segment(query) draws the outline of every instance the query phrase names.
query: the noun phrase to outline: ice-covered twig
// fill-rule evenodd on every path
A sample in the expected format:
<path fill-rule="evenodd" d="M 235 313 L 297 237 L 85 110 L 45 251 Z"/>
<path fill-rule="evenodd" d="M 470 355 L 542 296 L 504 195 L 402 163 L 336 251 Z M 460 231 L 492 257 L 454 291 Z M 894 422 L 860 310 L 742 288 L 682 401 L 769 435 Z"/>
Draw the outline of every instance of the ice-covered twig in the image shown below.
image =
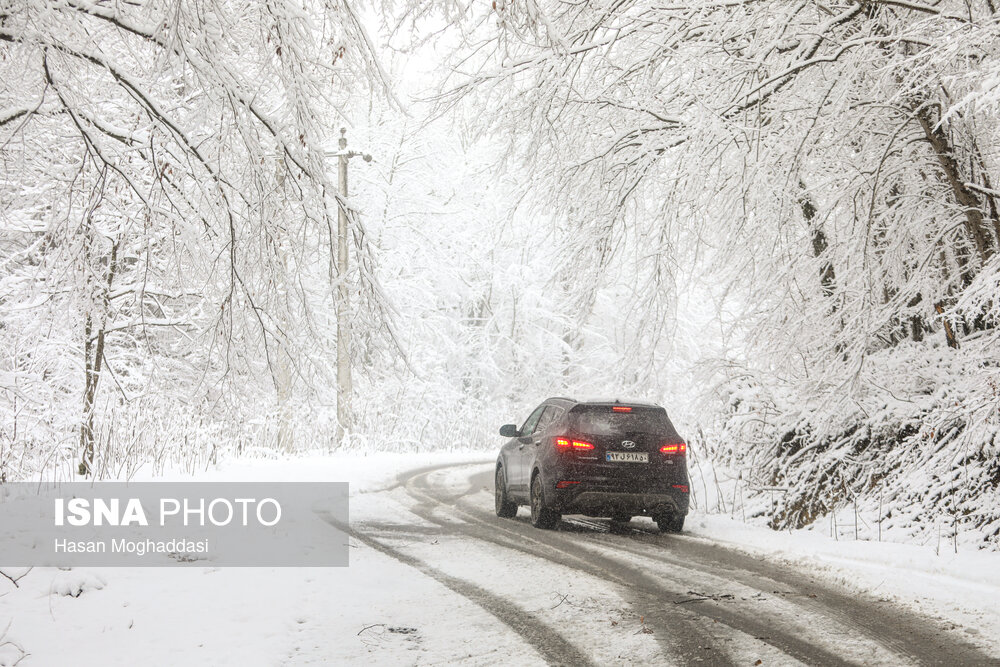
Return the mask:
<path fill-rule="evenodd" d="M 8 580 L 13 584 L 15 588 L 20 588 L 18 582 L 26 576 L 33 568 L 29 567 L 23 572 L 17 576 L 13 576 L 7 573 L 0 569 L 0 575 Z"/>
<path fill-rule="evenodd" d="M 19 656 L 11 663 L 9 663 L 11 667 L 15 667 L 25 658 L 30 654 L 19 644 L 15 641 L 6 639 L 13 620 L 11 620 L 0 634 L 0 649 L 6 646 L 12 646 Z"/>

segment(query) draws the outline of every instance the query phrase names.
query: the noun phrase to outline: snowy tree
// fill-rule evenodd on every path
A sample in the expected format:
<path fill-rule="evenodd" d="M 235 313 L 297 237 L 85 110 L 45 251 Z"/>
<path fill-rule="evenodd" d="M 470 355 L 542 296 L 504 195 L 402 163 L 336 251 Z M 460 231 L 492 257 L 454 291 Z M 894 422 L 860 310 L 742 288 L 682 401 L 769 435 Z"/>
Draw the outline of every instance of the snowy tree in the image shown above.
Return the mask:
<path fill-rule="evenodd" d="M 200 3 L 8 2 L 0 10 L 0 154 L 4 276 L 0 301 L 5 339 L 3 441 L 42 460 L 61 461 L 72 446 L 66 434 L 75 427 L 82 471 L 92 471 L 100 438 L 126 449 L 166 422 L 175 438 L 206 420 L 233 425 L 326 386 L 328 352 L 337 344 L 322 323 L 334 303 L 337 277 L 329 273 L 338 207 L 346 206 L 329 175 L 328 156 L 346 104 L 382 92 L 382 74 L 358 15 L 345 3 Z"/>
<path fill-rule="evenodd" d="M 509 138 L 510 152 L 529 172 L 540 206 L 571 225 L 561 252 L 581 265 L 575 289 L 582 303 L 592 301 L 604 275 L 647 275 L 640 304 L 620 326 L 639 344 L 635 358 L 656 357 L 658 335 L 687 291 L 709 292 L 727 343 L 721 357 L 688 382 L 706 389 L 696 404 L 706 422 L 721 414 L 720 441 L 735 461 L 782 461 L 798 452 L 779 443 L 787 428 L 817 442 L 843 431 L 854 452 L 876 441 L 857 425 L 874 420 L 887 401 L 909 400 L 913 407 L 884 418 L 904 441 L 912 420 L 927 419 L 918 436 L 937 447 L 944 424 L 958 418 L 968 451 L 988 453 L 996 430 L 997 252 L 1000 242 L 996 200 L 997 142 L 993 57 L 1000 46 L 994 3 L 865 1 L 813 2 L 568 3 L 556 1 L 467 6 L 457 49 L 437 100 L 444 106 L 484 108 L 482 131 Z M 955 392 L 962 410 L 943 409 Z M 954 351 L 940 361 L 939 345 Z"/>

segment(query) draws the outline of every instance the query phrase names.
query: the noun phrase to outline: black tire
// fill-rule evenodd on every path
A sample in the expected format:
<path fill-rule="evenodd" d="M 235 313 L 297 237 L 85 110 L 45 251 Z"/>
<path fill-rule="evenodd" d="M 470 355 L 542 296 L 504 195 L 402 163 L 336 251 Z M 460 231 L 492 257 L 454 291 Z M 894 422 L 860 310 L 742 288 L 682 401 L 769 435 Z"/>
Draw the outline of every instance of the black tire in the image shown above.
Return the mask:
<path fill-rule="evenodd" d="M 561 514 L 545 506 L 542 482 L 540 475 L 536 474 L 531 481 L 530 494 L 531 522 L 536 528 L 545 529 L 550 529 L 555 527 L 561 519 Z"/>
<path fill-rule="evenodd" d="M 685 515 L 668 515 L 657 517 L 655 520 L 661 532 L 666 533 L 678 533 L 682 532 L 685 519 Z"/>
<path fill-rule="evenodd" d="M 612 533 L 624 533 L 628 531 L 629 522 L 631 521 L 631 515 L 623 514 L 617 514 L 610 517 L 609 531 Z"/>
<path fill-rule="evenodd" d="M 495 477 L 495 509 L 497 517 L 506 518 L 510 518 L 515 516 L 519 506 L 508 498 L 507 492 L 505 476 L 502 466 L 498 466 Z"/>

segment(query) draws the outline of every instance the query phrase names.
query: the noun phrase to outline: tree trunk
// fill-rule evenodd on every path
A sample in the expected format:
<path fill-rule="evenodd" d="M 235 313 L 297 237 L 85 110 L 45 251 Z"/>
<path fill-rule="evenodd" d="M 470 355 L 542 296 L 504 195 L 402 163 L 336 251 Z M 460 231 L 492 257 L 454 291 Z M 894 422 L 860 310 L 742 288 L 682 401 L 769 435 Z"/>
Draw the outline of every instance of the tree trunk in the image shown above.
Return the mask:
<path fill-rule="evenodd" d="M 824 232 L 816 218 L 816 208 L 804 185 L 800 180 L 800 187 L 802 191 L 799 202 L 804 218 L 810 231 L 813 255 L 817 258 L 821 257 L 828 247 L 828 243 Z M 824 296 L 832 297 L 835 286 L 835 271 L 832 263 L 827 260 L 822 265 L 820 269 L 820 279 Z"/>
<path fill-rule="evenodd" d="M 916 115 L 926 139 L 931 146 L 957 202 L 962 207 L 965 219 L 963 226 L 976 251 L 980 266 L 992 256 L 996 249 L 990 238 L 990 233 L 983 215 L 982 204 L 977 196 L 966 184 L 954 155 L 954 150 L 943 129 L 932 121 L 928 106 L 923 104 L 917 111 Z M 974 274 L 975 268 L 966 265 L 963 269 L 963 278 L 967 283 Z"/>
<path fill-rule="evenodd" d="M 934 306 L 937 313 L 941 316 L 948 346 L 954 349 L 959 349 L 959 344 L 949 321 L 943 317 L 943 302 L 937 302 Z"/>
<path fill-rule="evenodd" d="M 93 330 L 94 323 L 92 313 L 88 311 L 85 317 L 84 331 L 85 381 L 83 408 L 83 419 L 80 436 L 81 460 L 78 472 L 82 475 L 92 475 L 94 455 L 94 405 L 102 369 L 105 345 L 105 332 L 110 304 L 110 295 L 117 267 L 117 255 L 120 241 L 115 241 L 111 248 L 107 277 L 100 303 L 101 307 L 100 322 L 95 341 Z"/>

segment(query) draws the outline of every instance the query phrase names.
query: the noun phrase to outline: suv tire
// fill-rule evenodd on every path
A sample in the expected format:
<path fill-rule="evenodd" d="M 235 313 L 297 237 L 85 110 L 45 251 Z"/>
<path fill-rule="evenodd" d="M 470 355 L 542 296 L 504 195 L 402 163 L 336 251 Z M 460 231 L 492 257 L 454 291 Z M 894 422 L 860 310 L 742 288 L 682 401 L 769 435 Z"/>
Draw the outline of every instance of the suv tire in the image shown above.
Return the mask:
<path fill-rule="evenodd" d="M 680 533 L 683 529 L 685 519 L 684 515 L 664 515 L 655 518 L 655 520 L 661 532 L 666 533 Z"/>
<path fill-rule="evenodd" d="M 518 508 L 517 504 L 510 500 L 507 493 L 505 474 L 502 466 L 498 465 L 495 477 L 495 509 L 497 517 L 506 518 L 510 518 L 515 516 Z"/>
<path fill-rule="evenodd" d="M 536 473 L 531 481 L 530 494 L 531 521 L 534 526 L 541 529 L 550 529 L 555 527 L 559 522 L 561 518 L 561 514 L 551 509 L 545 505 L 541 475 Z"/>

